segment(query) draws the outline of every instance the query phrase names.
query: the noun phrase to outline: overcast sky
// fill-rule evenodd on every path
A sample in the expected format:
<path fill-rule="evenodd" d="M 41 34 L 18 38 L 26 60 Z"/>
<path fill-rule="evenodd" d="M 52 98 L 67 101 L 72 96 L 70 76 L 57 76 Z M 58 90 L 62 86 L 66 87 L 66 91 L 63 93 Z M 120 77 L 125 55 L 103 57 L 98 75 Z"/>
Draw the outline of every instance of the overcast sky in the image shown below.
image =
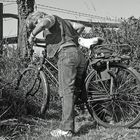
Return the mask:
<path fill-rule="evenodd" d="M 77 11 L 86 13 L 97 14 L 101 16 L 110 16 L 125 17 L 129 17 L 133 15 L 137 17 L 139 17 L 140 11 L 139 13 L 140 7 L 140 0 L 36 0 L 36 3 L 39 4 L 39 3 L 41 4 L 53 6 L 65 9 Z"/>
<path fill-rule="evenodd" d="M 83 18 L 85 20 L 94 20 L 87 17 L 81 17 L 77 15 L 71 15 L 67 13 L 64 13 L 66 14 L 56 11 L 48 10 L 48 8 L 42 6 L 47 6 L 74 11 L 80 12 L 83 13 L 95 15 L 103 17 L 109 17 L 113 18 L 115 17 L 119 18 L 124 17 L 122 18 L 127 18 L 131 16 L 136 16 L 134 17 L 139 18 L 140 16 L 140 0 L 36 0 L 36 4 L 39 4 L 38 9 L 38 10 L 47 12 L 49 13 L 58 15 L 64 18 L 68 18 L 77 19 Z M 16 33 L 16 20 L 14 19 L 4 19 L 4 36 L 8 36 L 15 35 Z M 17 8 L 16 3 L 6 2 L 7 0 L 0 0 L 0 2 L 3 2 L 4 6 L 4 13 L 12 13 L 17 14 Z M 16 1 L 14 0 L 8 0 L 11 1 Z"/>

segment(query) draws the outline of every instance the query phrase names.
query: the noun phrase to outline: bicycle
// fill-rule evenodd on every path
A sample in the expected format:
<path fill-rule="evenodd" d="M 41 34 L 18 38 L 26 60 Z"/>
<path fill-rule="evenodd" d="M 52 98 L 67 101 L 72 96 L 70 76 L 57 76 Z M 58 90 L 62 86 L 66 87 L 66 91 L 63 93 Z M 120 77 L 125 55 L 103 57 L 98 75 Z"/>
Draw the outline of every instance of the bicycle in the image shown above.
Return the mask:
<path fill-rule="evenodd" d="M 95 50 L 90 53 L 88 60 L 87 75 L 85 79 L 85 85 L 86 91 L 84 95 L 84 100 L 79 98 L 82 104 L 86 105 L 88 111 L 92 118 L 96 120 L 96 122 L 105 127 L 125 127 L 129 128 L 136 124 L 140 119 L 140 102 L 139 104 L 140 96 L 140 82 L 139 73 L 134 69 L 125 64 L 126 62 L 130 61 L 131 57 L 130 58 L 131 51 L 131 46 L 126 44 L 118 45 L 109 44 L 103 45 L 96 45 L 93 49 Z M 50 86 L 58 86 L 57 75 L 54 71 L 58 71 L 57 67 L 47 58 L 46 51 L 43 55 L 42 61 L 40 65 L 29 65 L 23 72 L 19 78 L 17 84 L 17 88 L 23 87 L 22 88 L 27 97 L 31 96 L 33 97 L 37 94 L 41 94 L 38 96 L 43 98 L 40 101 L 41 106 L 40 107 L 40 114 L 44 114 L 49 107 L 49 103 L 51 94 L 50 93 Z M 126 48 L 128 47 L 130 49 L 130 53 L 124 55 L 120 54 L 124 51 L 124 52 L 128 52 L 127 49 L 123 49 L 123 47 Z M 117 47 L 118 52 L 114 51 L 112 47 Z M 40 46 L 39 43 L 35 45 Z M 29 82 L 30 79 L 33 82 Z M 40 89 L 41 85 L 43 87 Z"/>

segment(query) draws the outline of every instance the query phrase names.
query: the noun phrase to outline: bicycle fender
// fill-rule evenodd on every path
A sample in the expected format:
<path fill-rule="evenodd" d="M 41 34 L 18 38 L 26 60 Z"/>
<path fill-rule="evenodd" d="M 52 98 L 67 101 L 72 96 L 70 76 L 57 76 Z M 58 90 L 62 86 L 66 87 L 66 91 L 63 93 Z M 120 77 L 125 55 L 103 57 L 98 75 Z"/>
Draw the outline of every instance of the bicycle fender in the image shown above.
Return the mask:
<path fill-rule="evenodd" d="M 140 80 L 140 74 L 137 70 L 132 67 L 128 67 L 128 69 L 134 73 L 139 80 Z"/>
<path fill-rule="evenodd" d="M 91 72 L 87 75 L 85 79 L 85 84 L 87 80 L 93 72 L 97 72 L 94 70 L 95 69 L 91 70 Z"/>

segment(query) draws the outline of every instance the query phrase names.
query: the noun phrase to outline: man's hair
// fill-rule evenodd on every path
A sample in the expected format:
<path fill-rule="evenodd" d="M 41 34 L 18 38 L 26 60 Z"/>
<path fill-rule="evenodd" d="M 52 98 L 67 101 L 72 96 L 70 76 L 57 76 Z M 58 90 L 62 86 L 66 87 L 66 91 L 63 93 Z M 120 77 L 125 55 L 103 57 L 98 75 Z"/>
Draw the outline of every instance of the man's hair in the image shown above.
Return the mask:
<path fill-rule="evenodd" d="M 32 31 L 34 29 L 37 22 L 39 18 L 43 18 L 45 16 L 43 15 L 47 15 L 43 12 L 37 11 L 30 13 L 27 18 L 26 21 L 26 25 L 29 31 L 30 29 Z"/>

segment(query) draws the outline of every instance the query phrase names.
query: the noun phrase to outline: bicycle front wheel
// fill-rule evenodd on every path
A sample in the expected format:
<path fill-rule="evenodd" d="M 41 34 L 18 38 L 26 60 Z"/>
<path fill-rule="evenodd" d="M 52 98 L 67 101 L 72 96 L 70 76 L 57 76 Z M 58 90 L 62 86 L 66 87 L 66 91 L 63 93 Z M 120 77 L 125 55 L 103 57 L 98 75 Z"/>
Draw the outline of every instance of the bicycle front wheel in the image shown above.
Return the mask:
<path fill-rule="evenodd" d="M 26 98 L 26 102 L 27 112 L 30 114 L 40 115 L 44 115 L 49 106 L 50 94 L 49 89 L 49 85 L 45 75 L 43 71 L 39 71 L 35 68 L 33 68 L 31 67 L 24 70 L 20 77 L 19 77 L 17 85 L 17 89 L 21 91 Z"/>
<path fill-rule="evenodd" d="M 140 119 L 140 83 L 139 74 L 132 68 L 128 68 L 122 65 L 116 64 L 110 64 L 108 73 L 108 78 L 102 78 L 102 74 L 95 71 L 92 71 L 88 77 L 86 81 L 87 99 L 88 97 L 87 101 L 89 112 L 96 121 L 100 124 L 105 127 L 131 127 L 137 123 Z"/>

